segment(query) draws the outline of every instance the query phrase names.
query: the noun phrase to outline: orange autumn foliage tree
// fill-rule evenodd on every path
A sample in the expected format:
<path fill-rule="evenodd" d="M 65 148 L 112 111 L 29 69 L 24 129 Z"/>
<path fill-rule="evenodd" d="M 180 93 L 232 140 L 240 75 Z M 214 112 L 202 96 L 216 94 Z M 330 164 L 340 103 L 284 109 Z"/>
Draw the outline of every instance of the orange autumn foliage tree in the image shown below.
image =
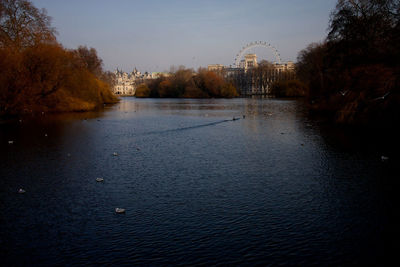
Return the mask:
<path fill-rule="evenodd" d="M 161 77 L 157 79 L 148 81 L 146 86 L 140 87 L 140 91 L 136 90 L 136 97 L 184 98 L 208 98 L 212 97 L 219 98 L 221 97 L 226 98 L 238 97 L 237 89 L 230 83 L 224 79 L 224 77 L 214 72 L 205 70 L 200 68 L 196 73 L 191 69 L 185 69 L 184 67 L 180 67 L 179 69 L 173 72 L 172 71 L 168 77 Z M 147 91 L 144 95 L 143 91 Z"/>
<path fill-rule="evenodd" d="M 54 34 L 54 29 L 50 27 L 50 19 L 45 12 L 37 10 L 29 1 L 19 0 L 0 0 L 0 115 L 30 113 L 46 111 L 58 112 L 63 111 L 83 111 L 92 109 L 104 103 L 111 103 L 117 100 L 110 90 L 110 86 L 106 81 L 104 72 L 102 68 L 102 60 L 98 58 L 96 50 L 92 48 L 80 47 L 76 50 L 67 50 L 57 43 Z M 25 23 L 19 26 L 18 22 Z M 25 21 L 26 17 L 30 19 Z"/>

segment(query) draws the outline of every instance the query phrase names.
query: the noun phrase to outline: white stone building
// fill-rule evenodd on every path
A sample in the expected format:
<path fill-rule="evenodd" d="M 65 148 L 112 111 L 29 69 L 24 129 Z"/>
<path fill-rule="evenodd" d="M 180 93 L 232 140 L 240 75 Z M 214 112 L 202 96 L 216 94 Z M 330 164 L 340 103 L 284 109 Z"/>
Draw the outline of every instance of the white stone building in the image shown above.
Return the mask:
<path fill-rule="evenodd" d="M 115 75 L 115 85 L 113 89 L 114 94 L 119 95 L 134 96 L 136 91 L 136 87 L 147 80 L 151 79 L 155 79 L 161 76 L 161 75 L 168 76 L 168 74 L 159 72 L 147 73 L 149 72 L 142 73 L 135 68 L 131 73 L 127 73 L 117 69 L 114 73 Z"/>

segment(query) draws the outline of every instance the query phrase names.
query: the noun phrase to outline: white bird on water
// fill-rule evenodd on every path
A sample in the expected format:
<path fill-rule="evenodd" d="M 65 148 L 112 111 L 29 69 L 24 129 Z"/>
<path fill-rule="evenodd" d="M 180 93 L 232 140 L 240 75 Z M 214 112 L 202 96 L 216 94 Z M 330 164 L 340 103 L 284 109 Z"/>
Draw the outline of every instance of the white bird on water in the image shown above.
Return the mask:
<path fill-rule="evenodd" d="M 381 156 L 381 160 L 384 161 L 386 161 L 390 158 L 386 156 L 385 156 Z"/>
<path fill-rule="evenodd" d="M 115 208 L 115 212 L 119 214 L 124 213 L 125 213 L 125 209 L 121 208 Z"/>
<path fill-rule="evenodd" d="M 7 142 L 9 143 L 7 144 L 13 144 L 15 142 L 11 140 Z"/>
<path fill-rule="evenodd" d="M 113 156 L 118 156 L 118 154 L 119 153 L 115 152 L 114 151 Z"/>
<path fill-rule="evenodd" d="M 20 188 L 18 191 L 19 194 L 22 194 L 26 192 L 24 189 Z"/>
<path fill-rule="evenodd" d="M 103 182 L 104 180 L 104 178 L 100 177 L 95 179 L 97 180 L 95 181 L 99 182 Z"/>

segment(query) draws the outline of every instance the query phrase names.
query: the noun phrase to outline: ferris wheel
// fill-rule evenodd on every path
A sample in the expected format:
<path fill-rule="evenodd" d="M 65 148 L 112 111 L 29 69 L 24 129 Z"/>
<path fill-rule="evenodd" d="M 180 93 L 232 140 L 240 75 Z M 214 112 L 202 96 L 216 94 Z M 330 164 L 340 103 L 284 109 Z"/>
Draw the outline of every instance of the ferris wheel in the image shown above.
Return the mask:
<path fill-rule="evenodd" d="M 255 41 L 257 42 L 252 42 L 243 47 L 242 48 L 236 56 L 234 66 L 235 64 L 235 67 L 239 68 L 241 59 L 246 52 L 247 51 L 253 48 L 259 47 L 263 47 L 268 49 L 272 51 L 278 64 L 281 64 L 281 60 L 280 55 L 278 51 L 275 47 L 270 44 L 266 42 L 260 41 Z"/>

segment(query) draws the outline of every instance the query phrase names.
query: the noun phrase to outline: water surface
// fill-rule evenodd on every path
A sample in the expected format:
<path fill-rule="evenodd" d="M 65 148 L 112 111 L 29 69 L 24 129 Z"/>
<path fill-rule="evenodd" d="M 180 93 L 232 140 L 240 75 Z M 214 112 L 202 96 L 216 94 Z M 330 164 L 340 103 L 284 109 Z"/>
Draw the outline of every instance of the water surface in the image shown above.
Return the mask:
<path fill-rule="evenodd" d="M 240 265 L 339 265 L 382 264 L 395 257 L 396 243 L 399 237 L 397 195 L 399 161 L 392 151 L 376 140 L 368 140 L 364 134 L 344 132 L 309 118 L 300 101 L 271 99 L 193 100 L 123 98 L 122 102 L 98 112 L 61 115 L 44 115 L 34 120 L 30 118 L 0 123 L 0 248 L 2 263 L 7 266 L 58 265 Z M 115 214 L 115 207 L 126 208 L 126 214 Z M 389 161 L 381 162 L 382 154 L 390 154 Z M 96 177 L 104 177 L 104 183 L 96 183 Z M 17 194 L 19 188 L 26 189 L 26 194 Z"/>

